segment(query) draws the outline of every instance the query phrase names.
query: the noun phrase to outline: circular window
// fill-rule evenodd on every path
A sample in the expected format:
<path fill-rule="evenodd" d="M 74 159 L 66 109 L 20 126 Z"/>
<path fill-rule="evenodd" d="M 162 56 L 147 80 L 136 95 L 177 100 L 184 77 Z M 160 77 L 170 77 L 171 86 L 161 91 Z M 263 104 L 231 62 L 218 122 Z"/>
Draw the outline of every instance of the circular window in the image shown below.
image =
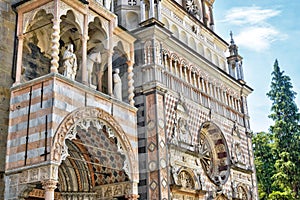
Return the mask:
<path fill-rule="evenodd" d="M 205 122 L 202 126 L 200 130 L 199 147 L 199 157 L 202 167 L 206 174 L 213 183 L 217 185 L 221 185 L 225 184 L 229 176 L 230 172 L 230 162 L 227 143 L 222 133 L 218 127 L 214 124 L 210 122 Z"/>

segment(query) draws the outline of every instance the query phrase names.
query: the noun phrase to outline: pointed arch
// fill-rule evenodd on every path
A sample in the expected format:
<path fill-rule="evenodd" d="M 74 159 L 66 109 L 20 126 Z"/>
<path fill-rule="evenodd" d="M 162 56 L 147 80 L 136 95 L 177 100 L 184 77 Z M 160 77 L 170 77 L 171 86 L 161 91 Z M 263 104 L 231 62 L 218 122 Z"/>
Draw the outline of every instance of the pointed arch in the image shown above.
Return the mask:
<path fill-rule="evenodd" d="M 51 29 L 53 22 L 52 24 L 53 15 L 48 13 L 48 15 L 44 9 L 40 9 L 31 17 L 33 17 L 28 23 L 24 32 L 24 37 L 22 59 L 22 63 L 23 71 L 21 81 L 28 81 L 39 77 L 48 74 L 50 70 L 51 54 L 51 32 L 48 30 Z"/>

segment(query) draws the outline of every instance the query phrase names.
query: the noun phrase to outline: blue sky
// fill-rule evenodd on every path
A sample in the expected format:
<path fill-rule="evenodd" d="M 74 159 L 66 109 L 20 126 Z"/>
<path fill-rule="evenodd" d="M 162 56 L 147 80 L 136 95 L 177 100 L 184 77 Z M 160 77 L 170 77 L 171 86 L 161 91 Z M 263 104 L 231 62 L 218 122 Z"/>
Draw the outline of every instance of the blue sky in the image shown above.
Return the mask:
<path fill-rule="evenodd" d="M 298 93 L 296 100 L 298 107 L 300 107 L 300 83 L 299 79 L 300 75 L 300 0 L 292 0 L 288 1 L 284 0 L 216 0 L 214 4 L 215 28 L 215 32 L 222 37 L 229 43 L 230 39 L 229 32 L 233 31 L 235 43 L 239 46 L 239 53 L 244 58 L 243 63 L 245 80 L 249 86 L 253 88 L 254 92 L 248 97 L 248 104 L 251 120 L 251 128 L 254 132 L 263 131 L 268 131 L 269 126 L 273 123 L 267 116 L 270 114 L 271 102 L 265 94 L 270 90 L 271 76 L 275 59 L 278 59 L 281 70 L 284 70 L 286 75 L 290 76 L 294 91 Z"/>

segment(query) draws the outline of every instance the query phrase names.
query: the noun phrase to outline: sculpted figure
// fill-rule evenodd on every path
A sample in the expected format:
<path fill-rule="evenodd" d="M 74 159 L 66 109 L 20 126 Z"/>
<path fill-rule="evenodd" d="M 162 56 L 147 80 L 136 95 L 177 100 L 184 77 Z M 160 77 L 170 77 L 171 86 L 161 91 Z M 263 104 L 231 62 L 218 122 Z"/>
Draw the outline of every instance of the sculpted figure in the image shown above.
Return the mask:
<path fill-rule="evenodd" d="M 64 76 L 65 76 L 73 80 L 75 80 L 76 73 L 77 69 L 77 60 L 76 56 L 73 51 L 73 46 L 72 44 L 68 44 L 66 49 L 63 55 L 63 60 Z"/>
<path fill-rule="evenodd" d="M 100 64 L 101 62 L 101 55 L 100 51 L 98 52 L 92 52 L 88 54 L 87 59 L 88 57 L 87 62 L 87 66 L 88 78 L 88 82 L 89 86 L 95 87 L 97 86 L 93 86 L 92 81 L 92 75 L 94 64 L 95 63 L 96 63 Z"/>
<path fill-rule="evenodd" d="M 116 69 L 114 74 L 113 75 L 114 89 L 113 93 L 114 92 L 115 99 L 116 98 L 120 100 L 122 100 L 122 84 L 121 79 L 119 75 L 119 69 Z"/>

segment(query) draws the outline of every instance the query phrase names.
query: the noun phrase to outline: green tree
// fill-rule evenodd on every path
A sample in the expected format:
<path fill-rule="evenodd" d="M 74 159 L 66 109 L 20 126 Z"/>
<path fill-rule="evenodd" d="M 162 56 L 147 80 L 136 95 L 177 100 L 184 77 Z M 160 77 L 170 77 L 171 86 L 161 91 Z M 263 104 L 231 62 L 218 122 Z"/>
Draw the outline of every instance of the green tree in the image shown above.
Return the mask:
<path fill-rule="evenodd" d="M 275 166 L 275 161 L 273 149 L 274 149 L 274 145 L 272 142 L 270 133 L 262 132 L 253 135 L 253 142 L 254 146 L 253 146 L 255 161 L 256 170 L 258 183 L 258 187 L 259 199 L 263 200 L 267 200 L 270 193 L 271 193 L 272 189 L 272 180 L 271 178 L 274 173 L 275 169 L 274 164 Z"/>
<path fill-rule="evenodd" d="M 274 64 L 274 70 L 272 74 L 271 90 L 266 94 L 272 102 L 271 113 L 269 116 L 274 122 L 270 129 L 274 142 L 274 155 L 276 159 L 274 167 L 275 167 L 275 172 L 272 177 L 274 189 L 268 198 L 272 199 L 299 199 L 300 175 L 300 153 L 299 132 L 300 134 L 299 123 L 300 115 L 298 112 L 298 108 L 295 102 L 296 92 L 294 92 L 290 77 L 284 74 L 284 71 L 281 72 L 277 59 Z"/>
<path fill-rule="evenodd" d="M 296 93 L 292 90 L 293 88 L 290 77 L 284 74 L 284 71 L 281 71 L 277 60 L 275 60 L 272 76 L 271 88 L 267 95 L 272 102 L 271 113 L 269 116 L 275 123 L 270 127 L 270 133 L 259 133 L 254 136 L 254 151 L 258 179 L 259 195 L 261 199 L 280 200 L 293 200 L 300 199 L 299 189 L 300 187 L 300 130 L 299 125 L 300 115 L 295 101 Z"/>

